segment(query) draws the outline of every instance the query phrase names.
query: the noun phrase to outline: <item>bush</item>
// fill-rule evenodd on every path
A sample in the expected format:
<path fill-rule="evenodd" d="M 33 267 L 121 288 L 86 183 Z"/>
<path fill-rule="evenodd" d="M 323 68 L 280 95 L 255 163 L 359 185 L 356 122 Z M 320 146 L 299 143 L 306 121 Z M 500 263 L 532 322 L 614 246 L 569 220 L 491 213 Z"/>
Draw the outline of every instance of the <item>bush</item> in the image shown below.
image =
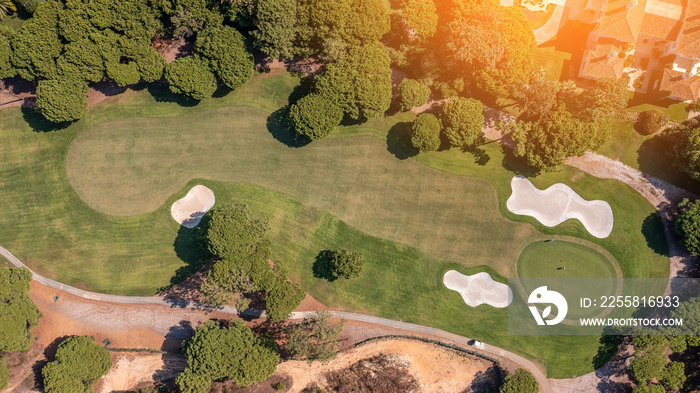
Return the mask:
<path fill-rule="evenodd" d="M 635 124 L 635 129 L 639 134 L 644 135 L 650 135 L 654 134 L 667 124 L 669 120 L 668 116 L 659 110 L 653 109 L 651 110 L 647 110 L 640 113 Z"/>
<path fill-rule="evenodd" d="M 58 123 L 78 120 L 84 116 L 88 109 L 88 95 L 89 88 L 86 82 L 75 79 L 54 79 L 52 80 L 43 80 L 39 81 L 36 94 L 36 102 L 42 113 L 48 120 Z"/>
<path fill-rule="evenodd" d="M 537 393 L 539 390 L 539 384 L 531 373 L 524 369 L 517 369 L 515 373 L 507 375 L 500 389 L 499 393 Z"/>
<path fill-rule="evenodd" d="M 197 35 L 195 46 L 197 53 L 207 59 L 212 70 L 229 88 L 234 89 L 243 85 L 249 81 L 253 74 L 254 70 L 254 60 L 252 54 L 248 52 L 243 36 L 235 29 L 227 26 L 209 27 L 201 32 Z"/>
<path fill-rule="evenodd" d="M 398 87 L 400 101 L 399 103 L 402 111 L 406 111 L 418 106 L 425 104 L 429 100 L 431 91 L 430 88 L 413 79 L 403 79 Z"/>
<path fill-rule="evenodd" d="M 485 107 L 480 101 L 470 98 L 463 98 L 459 97 L 452 100 L 444 105 L 440 115 L 440 121 L 444 132 L 453 147 L 459 147 L 474 146 L 479 140 L 483 125 L 484 119 Z"/>
<path fill-rule="evenodd" d="M 689 175 L 694 179 L 700 181 L 700 121 L 697 117 L 686 121 L 676 130 L 667 134 L 669 140 L 673 142 L 673 148 L 672 153 L 674 160 L 674 165 Z"/>
<path fill-rule="evenodd" d="M 170 89 L 173 93 L 185 95 L 196 100 L 201 100 L 211 97 L 215 91 L 217 87 L 215 76 L 203 60 L 197 57 L 191 56 L 177 59 L 166 66 L 165 76 L 170 84 Z"/>
<path fill-rule="evenodd" d="M 698 200 L 691 202 L 687 199 L 683 199 L 678 206 L 680 211 L 675 221 L 676 232 L 681 236 L 681 245 L 694 255 L 700 255 L 700 200 Z"/>
<path fill-rule="evenodd" d="M 149 47 L 145 54 L 138 58 L 136 60 L 141 78 L 142 79 L 147 82 L 154 82 L 160 80 L 163 76 L 164 69 L 166 65 L 166 62 L 163 56 L 158 53 L 153 47 Z"/>
<path fill-rule="evenodd" d="M 10 377 L 9 372 L 6 366 L 5 362 L 3 358 L 0 358 L 0 392 L 5 390 L 8 386 L 9 379 Z"/>
<path fill-rule="evenodd" d="M 291 106 L 289 118 L 292 126 L 296 131 L 298 135 L 304 136 L 312 140 L 322 139 L 330 135 L 333 131 L 335 127 L 341 123 L 343 116 L 343 111 L 334 102 L 323 96 L 316 94 L 311 94 L 302 98 L 297 102 Z"/>
<path fill-rule="evenodd" d="M 202 247 L 211 254 L 223 259 L 249 257 L 255 254 L 264 254 L 263 249 L 269 248 L 269 241 L 266 236 L 270 226 L 267 220 L 257 219 L 245 204 L 236 204 L 232 205 L 226 205 L 210 210 L 205 216 L 200 224 L 202 233 Z"/>
<path fill-rule="evenodd" d="M 14 34 L 14 30 L 8 26 L 0 25 L 0 79 L 2 79 L 14 76 L 16 72 L 13 67 L 11 63 L 11 46 L 10 42 Z"/>
<path fill-rule="evenodd" d="M 440 136 L 440 123 L 435 115 L 423 113 L 419 115 L 414 122 L 412 127 L 411 144 L 421 152 L 435 151 L 439 148 L 441 143 Z"/>
<path fill-rule="evenodd" d="M 120 86 L 127 86 L 135 84 L 139 82 L 140 78 L 139 68 L 137 63 L 133 61 L 125 64 L 119 63 L 111 63 L 107 65 L 106 70 L 107 76 Z"/>
<path fill-rule="evenodd" d="M 365 258 L 363 254 L 357 251 L 345 249 L 341 248 L 330 253 L 330 271 L 334 278 L 342 278 L 349 279 L 359 277 L 360 273 L 364 270 L 365 262 Z"/>
<path fill-rule="evenodd" d="M 46 393 L 85 392 L 92 391 L 92 383 L 107 373 L 111 366 L 111 360 L 109 352 L 105 349 L 94 343 L 94 338 L 87 336 L 73 336 L 60 343 L 56 353 L 56 360 L 48 363 L 42 370 L 42 374 Z"/>
<path fill-rule="evenodd" d="M 279 382 L 274 385 L 275 390 L 282 391 L 286 389 L 286 386 L 284 382 Z"/>

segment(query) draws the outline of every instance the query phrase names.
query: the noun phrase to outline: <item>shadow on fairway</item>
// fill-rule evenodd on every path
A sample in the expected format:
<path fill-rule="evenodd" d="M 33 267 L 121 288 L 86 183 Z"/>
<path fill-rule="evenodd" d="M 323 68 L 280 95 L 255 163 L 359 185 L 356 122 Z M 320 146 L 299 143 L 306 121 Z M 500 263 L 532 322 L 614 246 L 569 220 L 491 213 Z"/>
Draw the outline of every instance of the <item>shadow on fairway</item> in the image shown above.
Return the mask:
<path fill-rule="evenodd" d="M 150 83 L 147 87 L 148 91 L 154 99 L 158 102 L 164 102 L 175 103 L 181 106 L 186 107 L 193 107 L 199 104 L 200 101 L 196 100 L 180 94 L 173 93 L 165 84 L 159 83 Z"/>
<path fill-rule="evenodd" d="M 273 137 L 273 138 L 289 147 L 298 148 L 308 145 L 312 140 L 302 136 L 298 136 L 289 124 L 288 118 L 289 114 L 289 106 L 277 110 L 268 116 L 266 124 L 268 130 Z"/>
<path fill-rule="evenodd" d="M 397 158 L 402 160 L 416 156 L 419 150 L 412 146 L 410 141 L 411 137 L 411 122 L 398 122 L 387 132 L 387 150 Z"/>
<path fill-rule="evenodd" d="M 657 254 L 662 256 L 669 257 L 670 255 L 666 238 L 663 228 L 663 225 L 660 216 L 658 212 L 653 212 L 646 217 L 643 221 L 641 231 L 645 238 L 648 246 L 652 250 Z"/>
<path fill-rule="evenodd" d="M 322 250 L 316 257 L 313 266 L 313 271 L 314 277 L 327 280 L 327 281 L 332 282 L 336 279 L 332 274 L 330 265 L 331 257 L 331 250 Z"/>
<path fill-rule="evenodd" d="M 198 244 L 197 227 L 193 228 L 186 228 L 181 226 L 174 242 L 174 249 L 178 258 L 185 262 L 184 266 L 180 267 L 170 281 L 172 286 L 180 283 L 203 267 L 207 261 L 207 257 Z"/>
<path fill-rule="evenodd" d="M 22 106 L 21 111 L 24 119 L 31 128 L 36 132 L 51 132 L 61 130 L 66 128 L 73 123 L 69 122 L 55 123 L 48 120 L 42 115 L 40 111 Z"/>

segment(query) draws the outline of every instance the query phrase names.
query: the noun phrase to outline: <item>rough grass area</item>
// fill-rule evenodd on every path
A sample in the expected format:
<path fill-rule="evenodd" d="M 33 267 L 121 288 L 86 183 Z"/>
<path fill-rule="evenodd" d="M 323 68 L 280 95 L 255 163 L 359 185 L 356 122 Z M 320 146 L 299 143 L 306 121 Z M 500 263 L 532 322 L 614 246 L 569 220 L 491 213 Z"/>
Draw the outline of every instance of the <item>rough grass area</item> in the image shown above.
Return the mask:
<path fill-rule="evenodd" d="M 13 108 L 0 111 L 0 178 L 4 184 L 0 191 L 0 243 L 43 275 L 83 288 L 119 294 L 152 294 L 158 288 L 182 279 L 199 267 L 202 261 L 193 241 L 192 231 L 180 227 L 170 216 L 169 206 L 197 183 L 212 188 L 219 204 L 242 200 L 272 222 L 273 259 L 290 267 L 290 276 L 314 297 L 332 308 L 361 312 L 433 326 L 498 345 L 538 360 L 552 377 L 563 378 L 592 371 L 598 337 L 550 337 L 508 336 L 505 310 L 484 306 L 467 308 L 459 294 L 442 286 L 442 275 L 451 268 L 470 275 L 483 270 L 501 281 L 514 276 L 517 259 L 525 245 L 557 235 L 579 238 L 581 243 L 609 250 L 627 277 L 667 277 L 668 271 L 664 237 L 653 207 L 632 189 L 617 181 L 596 179 L 570 168 L 531 179 L 539 189 L 564 181 L 585 199 L 604 199 L 612 205 L 616 222 L 612 235 L 604 240 L 591 237 L 579 222 L 570 220 L 554 228 L 545 228 L 532 218 L 513 215 L 505 210 L 512 175 L 526 170 L 492 142 L 475 155 L 452 149 L 416 156 L 404 146 L 406 125 L 414 115 L 403 114 L 341 129 L 334 137 L 302 147 L 289 147 L 284 131 L 268 123 L 268 114 L 282 107 L 299 82 L 287 74 L 257 75 L 247 86 L 225 96 L 193 106 L 156 88 L 122 94 L 91 110 L 86 118 L 62 130 L 41 121 L 36 115 Z M 368 258 L 367 270 L 357 280 L 327 282 L 316 258 L 321 250 L 342 247 L 360 249 Z"/>

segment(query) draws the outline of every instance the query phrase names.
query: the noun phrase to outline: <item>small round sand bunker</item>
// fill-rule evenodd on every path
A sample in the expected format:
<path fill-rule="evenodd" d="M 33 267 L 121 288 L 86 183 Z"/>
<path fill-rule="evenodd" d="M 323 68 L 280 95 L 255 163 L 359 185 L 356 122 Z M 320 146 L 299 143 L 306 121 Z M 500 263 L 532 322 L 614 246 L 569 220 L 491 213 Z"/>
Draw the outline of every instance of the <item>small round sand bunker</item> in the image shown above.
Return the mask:
<path fill-rule="evenodd" d="M 513 293 L 509 286 L 493 280 L 490 274 L 483 272 L 472 275 L 465 275 L 454 270 L 449 270 L 443 277 L 443 283 L 449 289 L 459 292 L 467 305 L 474 307 L 485 304 L 498 308 L 505 308 L 513 301 Z"/>
<path fill-rule="evenodd" d="M 215 196 L 212 190 L 202 185 L 196 185 L 188 192 L 186 196 L 174 202 L 171 208 L 171 214 L 174 220 L 183 226 L 188 228 L 192 228 L 198 225 L 205 213 L 211 209 L 215 203 Z"/>
<path fill-rule="evenodd" d="M 528 179 L 521 176 L 517 176 L 512 179 L 511 184 L 513 193 L 507 201 L 507 209 L 515 214 L 532 216 L 545 226 L 550 227 L 556 226 L 569 219 L 578 219 L 590 234 L 598 238 L 605 238 L 609 236 L 613 228 L 614 220 L 612 208 L 607 202 L 599 200 L 586 201 L 567 185 L 560 183 L 555 184 L 544 190 L 537 189 Z"/>

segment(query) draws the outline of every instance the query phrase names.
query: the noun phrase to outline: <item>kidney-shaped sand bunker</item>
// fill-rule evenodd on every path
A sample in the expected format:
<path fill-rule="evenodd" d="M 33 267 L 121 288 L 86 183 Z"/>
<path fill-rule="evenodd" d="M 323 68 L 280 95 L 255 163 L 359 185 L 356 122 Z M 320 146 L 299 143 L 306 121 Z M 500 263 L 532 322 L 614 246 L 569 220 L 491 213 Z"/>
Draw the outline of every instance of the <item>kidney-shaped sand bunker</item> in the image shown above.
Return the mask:
<path fill-rule="evenodd" d="M 171 216 L 181 225 L 188 228 L 192 228 L 198 225 L 205 213 L 211 209 L 215 203 L 215 196 L 212 190 L 202 185 L 196 185 L 188 192 L 186 196 L 174 202 L 171 208 Z"/>

